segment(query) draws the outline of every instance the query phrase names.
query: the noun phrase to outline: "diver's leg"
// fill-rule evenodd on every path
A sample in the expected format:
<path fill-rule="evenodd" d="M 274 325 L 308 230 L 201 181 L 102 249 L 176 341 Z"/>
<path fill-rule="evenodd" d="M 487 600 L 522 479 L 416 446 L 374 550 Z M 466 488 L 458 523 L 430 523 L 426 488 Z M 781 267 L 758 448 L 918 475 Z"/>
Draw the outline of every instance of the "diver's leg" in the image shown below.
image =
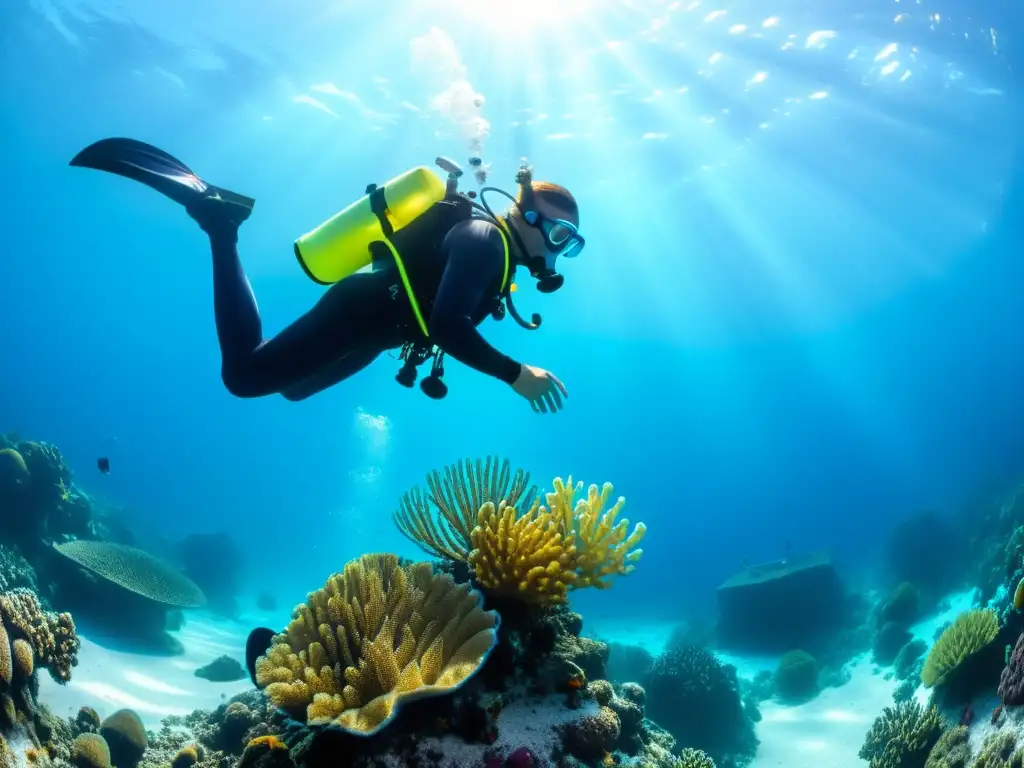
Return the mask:
<path fill-rule="evenodd" d="M 303 400 L 343 381 L 367 367 L 384 351 L 375 345 L 371 347 L 356 350 L 337 360 L 305 380 L 283 389 L 281 393 L 287 400 L 295 402 Z"/>
<path fill-rule="evenodd" d="M 262 325 L 254 295 L 242 268 L 237 249 L 238 217 L 218 201 L 207 198 L 188 211 L 209 236 L 213 258 L 215 318 L 222 356 L 222 377 L 228 390 L 238 397 L 257 397 L 276 393 L 302 384 L 342 359 L 354 354 L 352 367 L 334 382 L 327 382 L 322 389 L 369 364 L 368 351 L 375 348 L 376 354 L 393 345 L 394 331 L 397 324 L 398 305 L 390 296 L 390 277 L 384 273 L 357 273 L 330 287 L 313 308 L 272 339 L 263 342 Z M 353 364 L 362 358 L 362 365 Z"/>

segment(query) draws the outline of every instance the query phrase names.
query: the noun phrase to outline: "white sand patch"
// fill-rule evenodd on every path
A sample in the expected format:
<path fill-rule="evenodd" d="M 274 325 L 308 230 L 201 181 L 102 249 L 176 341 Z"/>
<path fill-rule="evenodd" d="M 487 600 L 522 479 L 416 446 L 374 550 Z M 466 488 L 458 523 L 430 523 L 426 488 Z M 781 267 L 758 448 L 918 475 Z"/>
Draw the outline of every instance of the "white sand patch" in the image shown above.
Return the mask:
<path fill-rule="evenodd" d="M 183 630 L 175 634 L 184 647 L 184 654 L 177 656 L 156 656 L 111 649 L 97 644 L 82 635 L 78 666 L 73 669 L 71 682 L 65 686 L 58 685 L 45 673 L 40 675 L 40 699 L 61 716 L 73 716 L 81 706 L 92 706 L 103 717 L 122 707 L 135 709 L 148 729 L 157 729 L 162 718 L 171 715 L 185 715 L 196 709 L 212 710 L 232 696 L 251 688 L 249 679 L 226 683 L 214 683 L 195 676 L 195 670 L 226 654 L 244 664 L 244 649 L 249 627 L 205 612 L 189 612 Z"/>
<path fill-rule="evenodd" d="M 892 704 L 892 694 L 898 682 L 885 680 L 868 657 L 864 656 L 849 666 L 850 680 L 842 687 L 824 689 L 814 700 L 798 706 L 787 706 L 771 701 L 761 703 L 762 720 L 754 726 L 761 743 L 750 768 L 793 768 L 797 766 L 819 766 L 823 768 L 862 768 L 866 764 L 857 756 L 868 730 L 883 708 Z"/>

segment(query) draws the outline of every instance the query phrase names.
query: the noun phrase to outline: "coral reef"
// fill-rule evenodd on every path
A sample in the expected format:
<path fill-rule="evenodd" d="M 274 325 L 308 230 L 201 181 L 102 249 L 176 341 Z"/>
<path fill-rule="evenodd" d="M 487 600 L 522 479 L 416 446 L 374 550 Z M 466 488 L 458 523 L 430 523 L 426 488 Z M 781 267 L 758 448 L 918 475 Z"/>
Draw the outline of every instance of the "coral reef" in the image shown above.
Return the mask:
<path fill-rule="evenodd" d="M 111 762 L 114 768 L 135 768 L 140 762 L 148 746 L 148 736 L 139 716 L 131 709 L 120 709 L 104 719 L 100 727 L 100 734 L 105 740 L 110 750 Z"/>
<path fill-rule="evenodd" d="M 924 764 L 924 768 L 966 768 L 970 757 L 970 749 L 968 741 L 968 728 L 964 725 L 958 725 L 945 730 L 929 753 L 927 759 Z"/>
<path fill-rule="evenodd" d="M 1019 706 L 1024 705 L 1024 632 L 1019 637 L 1007 661 L 1006 667 L 1002 671 L 998 688 L 998 695 L 1003 705 L 1008 706 Z"/>
<path fill-rule="evenodd" d="M 137 548 L 108 542 L 78 540 L 54 546 L 58 552 L 82 567 L 125 589 L 162 604 L 179 607 L 199 607 L 205 605 L 206 599 L 199 587 L 177 570 L 146 552 Z"/>
<path fill-rule="evenodd" d="M 970 768 L 1024 768 L 1024 750 L 1017 749 L 1017 736 L 1015 732 L 1005 730 L 988 734 L 982 743 L 977 757 L 970 764 Z"/>
<path fill-rule="evenodd" d="M 469 564 L 479 585 L 486 593 L 540 605 L 564 603 L 569 590 L 587 587 L 610 588 L 612 576 L 630 574 L 643 552 L 637 548 L 647 529 L 639 522 L 630 534 L 628 520 L 616 521 L 626 501 L 621 497 L 608 509 L 614 487 L 590 485 L 586 498 L 575 502 L 575 494 L 583 488 L 583 482 L 553 480 L 554 492 L 546 495 L 546 506 L 537 498 L 528 509 L 521 509 L 524 497 L 528 500 L 535 489 L 525 494 L 529 476 L 519 470 L 512 481 L 508 463 L 489 458 L 485 463 L 478 460 L 473 471 L 469 462 L 446 467 L 443 475 L 435 471 L 428 478 L 429 494 L 415 488 L 405 494 L 393 518 L 401 533 L 432 555 Z"/>
<path fill-rule="evenodd" d="M 674 768 L 716 768 L 714 762 L 706 753 L 696 750 L 687 748 L 681 751 L 678 762 Z"/>
<path fill-rule="evenodd" d="M 807 652 L 800 650 L 794 650 L 785 654 L 780 661 L 774 676 L 774 684 L 776 693 L 781 699 L 797 701 L 809 699 L 818 694 L 818 664 L 815 658 Z"/>
<path fill-rule="evenodd" d="M 929 651 L 921 675 L 922 683 L 927 687 L 941 685 L 947 677 L 995 639 L 999 631 L 998 619 L 994 611 L 986 610 L 972 610 L 960 614 L 956 619 L 942 634 Z"/>
<path fill-rule="evenodd" d="M 35 571 L 29 563 L 15 546 L 0 544 L 0 593 L 21 588 L 37 593 L 38 589 Z"/>
<path fill-rule="evenodd" d="M 674 735 L 682 747 L 698 748 L 707 753 L 720 765 L 736 756 L 753 755 L 757 745 L 752 725 L 742 706 L 735 669 L 724 665 L 708 650 L 696 647 L 683 647 L 668 650 L 657 659 L 642 684 L 647 694 L 646 714 Z"/>
<path fill-rule="evenodd" d="M 922 768 L 930 752 L 940 738 L 942 726 L 938 711 L 933 707 L 925 708 L 915 701 L 908 701 L 886 708 L 873 724 L 859 753 L 860 758 L 868 761 L 870 768 Z"/>
<path fill-rule="evenodd" d="M 508 460 L 490 456 L 483 460 L 462 460 L 439 471 L 433 471 L 427 476 L 428 492 L 415 488 L 403 494 L 399 510 L 393 513 L 393 519 L 401 534 L 436 558 L 466 562 L 472 549 L 471 535 L 478 522 L 479 509 L 486 503 L 499 504 L 503 501 L 514 508 L 524 500 L 528 502 L 535 496 L 536 486 L 529 486 L 530 474 L 520 469 L 513 474 Z"/>
<path fill-rule="evenodd" d="M 111 768 L 111 756 L 107 742 L 102 736 L 92 733 L 83 733 L 74 740 L 71 751 L 71 762 L 77 768 Z"/>
<path fill-rule="evenodd" d="M 183 649 L 177 639 L 167 634 L 169 609 L 180 607 L 199 607 L 205 603 L 205 597 L 199 588 L 178 570 L 142 550 L 126 545 L 111 542 L 77 540 L 54 546 L 52 551 L 58 554 L 50 570 L 58 585 L 51 598 L 55 604 L 96 624 L 112 629 L 120 639 L 148 652 L 171 654 L 182 653 Z"/>
<path fill-rule="evenodd" d="M 496 643 L 498 614 L 482 610 L 479 596 L 466 585 L 457 585 L 448 574 L 434 575 L 429 564 L 421 563 L 402 568 L 394 555 L 368 555 L 347 564 L 342 573 L 331 577 L 323 589 L 310 594 L 307 604 L 298 607 L 289 626 L 257 662 L 257 683 L 276 705 L 311 724 L 329 724 L 355 734 L 373 735 L 392 720 L 403 702 L 452 692 L 477 671 Z"/>

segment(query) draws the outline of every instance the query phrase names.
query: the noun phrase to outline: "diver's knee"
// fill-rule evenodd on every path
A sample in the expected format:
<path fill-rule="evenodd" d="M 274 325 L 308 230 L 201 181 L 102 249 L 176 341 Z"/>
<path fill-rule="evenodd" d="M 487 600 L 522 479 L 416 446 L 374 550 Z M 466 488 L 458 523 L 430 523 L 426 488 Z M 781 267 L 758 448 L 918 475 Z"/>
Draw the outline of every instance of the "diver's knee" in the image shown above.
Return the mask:
<path fill-rule="evenodd" d="M 255 388 L 251 380 L 235 371 L 224 368 L 222 371 L 222 380 L 225 387 L 230 394 L 236 397 L 246 399 L 258 397 L 267 394 Z"/>
<path fill-rule="evenodd" d="M 295 390 L 285 390 L 279 393 L 287 400 L 291 402 L 300 402 L 310 397 L 311 393 Z"/>

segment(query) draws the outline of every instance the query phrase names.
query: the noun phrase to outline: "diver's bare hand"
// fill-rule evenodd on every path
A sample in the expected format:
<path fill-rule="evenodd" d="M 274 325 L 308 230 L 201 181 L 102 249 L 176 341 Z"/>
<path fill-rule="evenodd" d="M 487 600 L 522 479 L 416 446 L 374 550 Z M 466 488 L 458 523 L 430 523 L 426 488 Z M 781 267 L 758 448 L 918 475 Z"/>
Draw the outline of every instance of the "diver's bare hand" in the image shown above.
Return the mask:
<path fill-rule="evenodd" d="M 538 367 L 522 364 L 520 372 L 512 386 L 517 393 L 529 401 L 533 410 L 538 413 L 556 412 L 563 407 L 563 397 L 567 397 L 567 391 L 564 385 L 554 374 Z"/>

